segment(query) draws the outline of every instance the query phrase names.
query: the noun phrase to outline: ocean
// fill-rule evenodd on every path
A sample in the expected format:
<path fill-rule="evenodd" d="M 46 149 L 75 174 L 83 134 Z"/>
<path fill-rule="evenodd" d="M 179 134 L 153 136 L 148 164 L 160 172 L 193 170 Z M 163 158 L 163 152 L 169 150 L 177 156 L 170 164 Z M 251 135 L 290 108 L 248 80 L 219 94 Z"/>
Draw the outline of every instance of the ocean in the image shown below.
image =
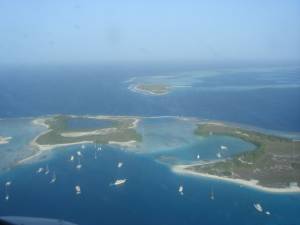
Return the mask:
<path fill-rule="evenodd" d="M 0 217 L 8 215 L 55 218 L 67 220 L 82 225 L 115 224 L 149 224 L 228 225 L 257 225 L 261 224 L 272 225 L 300 225 L 300 194 L 276 194 L 264 192 L 230 183 L 204 178 L 184 176 L 173 173 L 168 165 L 156 161 L 157 157 L 164 155 L 175 157 L 177 161 L 191 162 L 198 152 L 206 159 L 216 159 L 214 151 L 221 142 L 232 146 L 232 154 L 241 150 L 252 150 L 251 144 L 222 137 L 218 140 L 196 139 L 191 136 L 192 125 L 174 123 L 165 117 L 159 123 L 150 119 L 143 121 L 141 129 L 147 137 L 141 149 L 147 149 L 146 153 L 126 151 L 110 146 L 104 146 L 95 160 L 95 145 L 89 145 L 83 151 L 82 168 L 79 172 L 69 160 L 70 155 L 74 155 L 80 146 L 75 146 L 53 150 L 41 161 L 16 167 L 0 174 Z M 148 96 L 128 91 L 128 80 L 138 76 L 142 79 L 152 79 L 151 76 L 173 74 L 169 70 L 157 68 L 135 69 L 131 67 L 124 69 L 85 67 L 40 67 L 38 68 L 1 68 L 0 79 L 0 115 L 3 119 L 0 123 L 0 134 L 24 134 L 21 147 L 18 140 L 11 141 L 12 149 L 19 149 L 28 141 L 43 129 L 30 127 L 30 119 L 20 119 L 20 117 L 32 117 L 53 114 L 93 114 L 151 116 L 182 116 L 225 121 L 274 131 L 299 133 L 300 129 L 300 81 L 300 72 L 298 68 L 269 69 L 254 71 L 240 69 L 235 73 L 226 72 L 227 76 L 223 75 L 202 77 L 200 81 L 193 83 L 186 74 L 183 82 L 192 83 L 192 87 L 176 89 L 167 96 Z M 4 201 L 5 192 L 4 183 L 11 179 L 12 184 L 9 190 L 10 200 Z M 260 213 L 252 206 L 258 201 L 264 209 L 270 211 L 271 215 Z M 127 182 L 123 186 L 117 187 L 110 184 L 116 180 L 126 178 Z M 48 175 L 36 173 L 37 168 L 49 166 L 50 171 Z M 81 185 L 82 195 L 75 195 L 75 185 Z M 54 184 L 49 184 L 54 171 L 58 180 Z M 178 193 L 178 185 L 184 185 L 184 196 Z M 30 128 L 22 130 L 18 129 L 20 123 Z M 212 188 L 215 196 L 214 200 L 209 199 Z M 123 168 L 117 168 L 118 161 L 124 163 Z M 0 150 L 8 149 L 2 146 Z M 167 131 L 169 135 L 163 136 Z"/>

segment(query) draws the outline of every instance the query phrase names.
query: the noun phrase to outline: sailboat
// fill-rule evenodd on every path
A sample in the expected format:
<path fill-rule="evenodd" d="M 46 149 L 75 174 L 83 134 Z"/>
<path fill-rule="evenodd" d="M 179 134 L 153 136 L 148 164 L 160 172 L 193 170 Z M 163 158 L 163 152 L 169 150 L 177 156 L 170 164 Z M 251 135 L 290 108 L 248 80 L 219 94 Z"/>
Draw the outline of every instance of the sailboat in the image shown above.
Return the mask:
<path fill-rule="evenodd" d="M 263 212 L 263 208 L 262 207 L 259 203 L 256 203 L 252 205 L 254 206 L 254 207 L 257 211 L 262 212 Z"/>
<path fill-rule="evenodd" d="M 221 145 L 220 148 L 222 150 L 227 150 L 229 148 L 227 146 L 223 145 Z"/>
<path fill-rule="evenodd" d="M 8 201 L 10 197 L 8 191 L 8 187 L 11 186 L 12 181 L 11 183 L 11 181 L 7 181 L 5 184 L 5 191 L 6 195 L 5 196 L 5 200 Z"/>
<path fill-rule="evenodd" d="M 36 173 L 40 173 L 44 171 L 44 168 L 41 167 L 37 169 L 39 170 L 36 171 Z"/>
<path fill-rule="evenodd" d="M 77 185 L 76 184 L 75 189 L 77 195 L 81 194 L 81 189 L 79 185 Z"/>
<path fill-rule="evenodd" d="M 49 170 L 48 164 L 47 166 L 46 164 L 45 175 L 49 174 L 50 171 Z"/>
<path fill-rule="evenodd" d="M 53 174 L 51 181 L 50 182 L 50 183 L 54 183 L 56 180 L 56 175 L 54 171 Z"/>
<path fill-rule="evenodd" d="M 210 198 L 212 200 L 214 200 L 215 196 L 214 198 L 214 194 L 213 189 L 211 189 L 211 193 Z"/>
<path fill-rule="evenodd" d="M 128 180 L 126 179 L 118 179 L 113 183 L 110 185 L 118 186 L 123 184 Z"/>
<path fill-rule="evenodd" d="M 79 156 L 78 158 L 78 164 L 76 165 L 76 169 L 80 170 L 82 167 Z"/>
<path fill-rule="evenodd" d="M 184 186 L 180 185 L 178 191 L 181 195 L 185 194 L 183 192 L 183 187 Z"/>

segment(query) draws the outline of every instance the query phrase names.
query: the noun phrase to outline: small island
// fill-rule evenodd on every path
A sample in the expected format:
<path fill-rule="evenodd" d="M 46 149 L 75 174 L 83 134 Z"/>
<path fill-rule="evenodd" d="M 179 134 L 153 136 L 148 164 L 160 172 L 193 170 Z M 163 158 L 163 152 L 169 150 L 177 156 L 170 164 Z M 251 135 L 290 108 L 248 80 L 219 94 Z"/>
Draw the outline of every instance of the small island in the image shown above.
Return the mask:
<path fill-rule="evenodd" d="M 8 144 L 12 138 L 13 137 L 6 137 L 0 136 L 0 145 L 4 144 Z"/>
<path fill-rule="evenodd" d="M 135 92 L 147 95 L 165 95 L 169 93 L 171 87 L 167 85 L 163 84 L 149 84 L 143 83 L 141 84 L 137 84 L 133 86 L 132 85 L 129 89 Z"/>
<path fill-rule="evenodd" d="M 33 140 L 32 145 L 36 147 L 40 150 L 46 150 L 64 146 L 87 143 L 106 144 L 118 145 L 122 147 L 133 147 L 137 142 L 141 141 L 141 137 L 135 129 L 139 120 L 139 118 L 115 116 L 82 116 L 60 115 L 52 117 L 43 119 L 36 119 L 33 123 L 45 126 L 48 128 L 45 132 L 40 135 Z"/>
<path fill-rule="evenodd" d="M 203 124 L 199 124 L 195 134 L 200 136 L 217 135 L 233 136 L 254 144 L 256 146 L 255 150 L 242 153 L 230 158 L 222 159 L 213 162 L 190 165 L 181 165 L 173 167 L 175 171 L 225 180 L 243 184 L 268 191 L 281 192 L 299 192 L 300 190 L 298 184 L 300 184 L 300 142 L 286 138 L 250 130 L 220 123 L 205 123 Z"/>

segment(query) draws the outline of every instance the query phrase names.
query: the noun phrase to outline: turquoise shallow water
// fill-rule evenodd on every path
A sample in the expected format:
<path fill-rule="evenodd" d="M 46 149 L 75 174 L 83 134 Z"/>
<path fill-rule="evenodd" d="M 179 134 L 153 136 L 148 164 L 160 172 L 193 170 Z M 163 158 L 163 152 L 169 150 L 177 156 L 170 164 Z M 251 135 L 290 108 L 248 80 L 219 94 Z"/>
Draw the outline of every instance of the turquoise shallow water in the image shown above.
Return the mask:
<path fill-rule="evenodd" d="M 217 136 L 213 135 L 208 137 L 195 136 L 194 132 L 197 127 L 197 120 L 190 118 L 166 117 L 161 117 L 159 118 L 148 118 L 142 120 L 139 125 L 138 130 L 142 135 L 143 142 L 139 145 L 138 150 L 143 153 L 148 154 L 156 159 L 167 158 L 168 164 L 181 164 L 194 163 L 200 160 L 213 160 L 218 159 L 217 154 L 221 154 L 222 159 L 238 153 L 246 151 L 252 150 L 256 147 L 250 143 L 248 143 L 236 138 L 225 136 Z M 221 150 L 220 146 L 225 145 L 229 150 Z M 197 159 L 198 154 L 200 158 Z"/>
<path fill-rule="evenodd" d="M 44 127 L 36 126 L 32 123 L 32 119 L 24 118 L 22 119 L 6 119 L 0 120 L 0 136 L 12 137 L 9 143 L 4 145 L 0 145 L 0 155 L 1 153 L 0 162 L 0 173 L 3 168 L 9 167 L 17 161 L 33 154 L 33 150 L 29 146 L 30 142 L 40 133 L 45 129 Z"/>

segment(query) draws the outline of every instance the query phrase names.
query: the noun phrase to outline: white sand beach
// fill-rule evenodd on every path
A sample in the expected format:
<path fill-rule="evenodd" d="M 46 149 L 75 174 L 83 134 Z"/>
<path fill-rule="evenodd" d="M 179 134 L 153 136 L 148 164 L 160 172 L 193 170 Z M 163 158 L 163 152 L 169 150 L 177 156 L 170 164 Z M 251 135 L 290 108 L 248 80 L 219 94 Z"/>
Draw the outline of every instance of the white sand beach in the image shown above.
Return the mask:
<path fill-rule="evenodd" d="M 132 141 L 123 142 L 113 141 L 109 141 L 108 144 L 113 145 L 117 145 L 121 147 L 126 147 L 128 148 L 135 147 L 137 143 L 135 140 L 130 140 Z"/>
<path fill-rule="evenodd" d="M 172 167 L 172 171 L 179 174 L 188 175 L 212 179 L 216 179 L 237 184 L 248 187 L 256 189 L 260 191 L 263 191 L 273 193 L 300 193 L 300 187 L 298 186 L 294 186 L 283 188 L 276 188 L 266 187 L 259 185 L 257 180 L 250 180 L 236 179 L 207 174 L 203 173 L 199 173 L 194 171 L 188 170 L 187 167 L 191 165 L 177 165 Z"/>
<path fill-rule="evenodd" d="M 163 92 L 164 93 L 159 93 L 153 92 L 149 90 L 140 89 L 139 86 L 141 84 L 137 84 L 133 85 L 130 85 L 128 88 L 130 91 L 141 94 L 154 96 L 158 96 L 165 95 L 170 93 L 170 90 Z"/>

